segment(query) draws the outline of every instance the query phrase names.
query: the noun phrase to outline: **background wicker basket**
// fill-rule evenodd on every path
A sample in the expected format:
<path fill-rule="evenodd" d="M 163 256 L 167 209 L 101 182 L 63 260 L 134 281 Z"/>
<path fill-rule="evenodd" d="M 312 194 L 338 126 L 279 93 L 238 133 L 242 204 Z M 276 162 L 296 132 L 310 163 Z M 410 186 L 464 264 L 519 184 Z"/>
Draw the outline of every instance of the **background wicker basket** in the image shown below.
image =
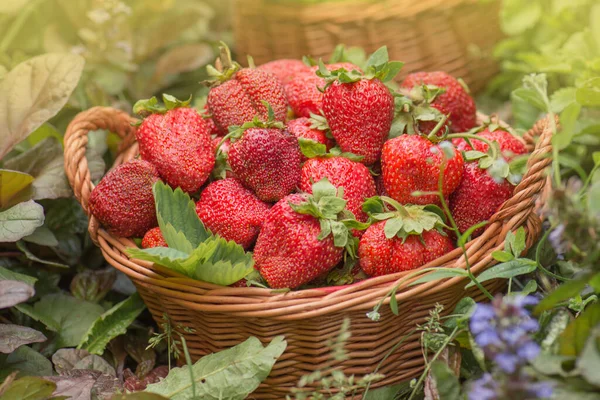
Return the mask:
<path fill-rule="evenodd" d="M 418 334 L 414 334 L 382 362 L 389 350 L 418 323 L 422 323 L 436 303 L 443 304 L 445 313 L 451 312 L 456 303 L 467 294 L 481 301 L 484 296 L 476 289 L 464 291 L 465 279 L 453 278 L 408 287 L 409 279 L 396 291 L 401 315 L 395 317 L 387 306 L 382 307 L 380 322 L 370 321 L 365 315 L 407 273 L 401 273 L 369 279 L 346 287 L 324 288 L 278 293 L 268 289 L 222 287 L 183 277 L 167 269 L 137 260 L 130 260 L 125 253 L 125 247 L 136 246 L 131 239 L 113 237 L 90 215 L 89 230 L 92 238 L 100 247 L 107 261 L 132 279 L 157 323 L 161 323 L 164 314 L 168 316 L 172 324 L 195 329 L 195 333 L 180 332 L 185 335 L 193 359 L 232 346 L 251 336 L 257 336 L 264 344 L 277 335 L 284 335 L 289 345 L 269 377 L 251 397 L 259 399 L 282 399 L 291 387 L 295 386 L 301 376 L 316 370 L 332 367 L 342 368 L 348 374 L 364 375 L 373 372 L 381 361 L 380 372 L 387 376 L 373 387 L 393 384 L 414 377 L 422 371 L 423 361 Z M 533 244 L 541 231 L 541 221 L 535 212 L 536 200 L 543 191 L 546 181 L 545 169 L 551 162 L 551 132 L 544 119 L 524 136 L 530 149 L 534 149 L 534 137 L 541 135 L 529 160 L 527 174 L 516 188 L 513 195 L 492 218 L 484 233 L 467 244 L 467 253 L 474 273 L 479 273 L 494 263 L 491 252 L 502 247 L 506 232 L 524 226 L 527 232 L 527 249 Z M 79 114 L 70 124 L 65 135 L 65 168 L 76 197 L 89 216 L 88 201 L 93 185 L 85 156 L 88 131 L 106 128 L 124 138 L 116 165 L 137 156 L 138 150 L 131 117 L 124 112 L 109 108 L 97 107 Z M 346 361 L 331 361 L 328 341 L 337 336 L 344 317 L 351 318 L 351 335 L 346 348 L 350 356 Z M 423 267 L 441 266 L 466 269 L 463 253 L 458 249 Z M 497 280 L 484 283 L 491 293 L 499 292 L 506 283 Z"/>
<path fill-rule="evenodd" d="M 362 0 L 328 1 L 310 4 L 287 0 L 237 0 L 232 10 L 235 41 L 239 60 L 243 60 L 246 54 L 252 55 L 257 65 L 279 58 L 301 58 L 304 54 L 327 59 L 338 43 L 362 47 L 369 53 L 384 45 L 388 46 L 390 58 L 407 63 L 398 79 L 411 72 L 443 70 L 454 76 L 463 78 L 473 92 L 480 91 L 498 70 L 491 56 L 493 48 L 501 37 L 498 19 L 499 1 L 465 0 Z"/>

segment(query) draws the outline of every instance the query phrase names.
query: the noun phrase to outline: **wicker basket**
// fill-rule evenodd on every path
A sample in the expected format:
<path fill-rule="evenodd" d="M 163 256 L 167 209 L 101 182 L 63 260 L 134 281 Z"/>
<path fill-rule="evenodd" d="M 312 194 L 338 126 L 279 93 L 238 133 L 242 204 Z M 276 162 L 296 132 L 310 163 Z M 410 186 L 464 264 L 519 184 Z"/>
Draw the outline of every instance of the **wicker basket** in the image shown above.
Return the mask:
<path fill-rule="evenodd" d="M 257 65 L 279 58 L 301 58 L 304 54 L 327 59 L 338 43 L 364 48 L 369 53 L 384 45 L 388 45 L 389 57 L 406 63 L 398 79 L 411 72 L 443 70 L 454 76 L 463 78 L 473 92 L 481 90 L 498 69 L 491 55 L 494 46 L 502 36 L 498 21 L 499 1 L 463 0 L 359 0 L 327 1 L 315 4 L 309 4 L 288 0 L 236 0 L 237 4 L 233 7 L 236 50 L 241 56 L 252 55 Z"/>
<path fill-rule="evenodd" d="M 483 297 L 477 289 L 464 291 L 465 279 L 454 278 L 411 286 L 403 284 L 396 294 L 401 314 L 395 317 L 387 306 L 381 308 L 381 321 L 373 322 L 364 315 L 407 273 L 401 273 L 368 279 L 349 286 L 294 291 L 283 294 L 268 289 L 223 287 L 183 277 L 165 268 L 128 258 L 124 249 L 135 245 L 131 239 L 113 237 L 90 215 L 89 232 L 109 263 L 132 279 L 156 321 L 160 323 L 165 313 L 173 324 L 196 329 L 194 334 L 184 333 L 193 359 L 233 346 L 251 336 L 257 336 L 264 344 L 277 335 L 284 335 L 288 343 L 287 349 L 274 367 L 269 377 L 251 397 L 259 399 L 281 399 L 298 381 L 301 376 L 316 370 L 331 367 L 340 367 L 348 374 L 362 375 L 372 373 L 381 361 L 380 372 L 387 376 L 373 387 L 396 383 L 417 376 L 424 368 L 418 333 L 414 335 L 382 362 L 392 347 L 418 323 L 422 323 L 436 303 L 442 304 L 445 312 L 450 312 L 458 301 L 467 294 L 481 301 Z M 527 174 L 515 190 L 514 194 L 493 217 L 484 234 L 466 244 L 473 273 L 479 273 L 494 263 L 491 252 L 502 247 L 507 232 L 524 225 L 527 232 L 527 248 L 532 245 L 541 231 L 541 222 L 535 211 L 536 201 L 546 184 L 545 168 L 551 163 L 551 133 L 543 119 L 524 137 L 532 153 Z M 124 139 L 116 165 L 135 157 L 138 152 L 131 117 L 124 112 L 109 108 L 95 107 L 78 115 L 70 124 L 65 135 L 65 168 L 76 197 L 89 216 L 88 202 L 93 186 L 85 156 L 88 131 L 106 129 L 116 133 Z M 346 348 L 350 354 L 349 360 L 331 362 L 328 341 L 336 336 L 345 316 L 351 319 L 351 335 Z M 466 268 L 462 252 L 458 249 L 430 263 L 426 267 L 438 266 Z M 498 293 L 506 282 L 497 280 L 484 283 L 490 292 Z M 534 149 L 534 136 L 540 136 Z"/>

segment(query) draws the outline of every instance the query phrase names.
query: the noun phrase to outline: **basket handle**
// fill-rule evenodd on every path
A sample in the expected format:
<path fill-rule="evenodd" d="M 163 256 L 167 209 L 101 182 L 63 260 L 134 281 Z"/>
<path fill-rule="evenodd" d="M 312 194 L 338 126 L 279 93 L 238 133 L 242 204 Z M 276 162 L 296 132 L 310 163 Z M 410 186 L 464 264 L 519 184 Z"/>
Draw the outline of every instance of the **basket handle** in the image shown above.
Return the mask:
<path fill-rule="evenodd" d="M 89 132 L 100 129 L 104 129 L 114 133 L 124 139 L 121 145 L 121 150 L 130 146 L 135 141 L 135 127 L 131 124 L 137 120 L 130 116 L 126 112 L 108 107 L 94 107 L 86 111 L 79 113 L 68 126 L 64 138 L 64 166 L 66 174 L 75 196 L 85 212 L 90 218 L 90 224 L 89 229 L 95 241 L 98 223 L 90 214 L 88 207 L 89 197 L 94 187 L 90 177 L 90 172 L 86 156 L 86 152 Z"/>

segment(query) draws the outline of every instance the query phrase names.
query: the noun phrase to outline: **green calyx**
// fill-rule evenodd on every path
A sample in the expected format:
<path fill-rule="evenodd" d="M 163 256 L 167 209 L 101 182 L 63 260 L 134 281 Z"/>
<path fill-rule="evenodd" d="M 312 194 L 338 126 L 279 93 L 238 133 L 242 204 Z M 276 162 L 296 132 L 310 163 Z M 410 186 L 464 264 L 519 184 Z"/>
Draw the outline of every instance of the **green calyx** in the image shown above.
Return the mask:
<path fill-rule="evenodd" d="M 443 140 L 444 136 L 448 134 L 448 129 L 443 125 L 448 117 L 431 105 L 437 96 L 445 92 L 445 88 L 441 88 L 431 85 L 416 86 L 409 91 L 403 91 L 394 93 L 395 99 L 395 115 L 390 132 L 390 138 L 398 137 L 402 134 L 421 134 L 419 127 L 419 122 L 428 122 L 433 121 L 437 122 L 436 127 L 427 135 L 434 143 Z"/>
<path fill-rule="evenodd" d="M 420 236 L 423 232 L 435 229 L 441 233 L 447 226 L 444 221 L 445 217 L 443 211 L 438 207 L 434 205 L 402 205 L 392 198 L 385 196 L 377 196 L 367 199 L 363 204 L 363 209 L 369 216 L 371 221 L 386 221 L 384 227 L 384 232 L 387 239 L 398 237 L 404 242 L 409 236 L 414 235 Z"/>
<path fill-rule="evenodd" d="M 186 100 L 182 101 L 171 95 L 167 94 L 162 94 L 163 104 L 159 104 L 157 98 L 153 96 L 152 98 L 139 100 L 133 105 L 133 113 L 140 116 L 145 117 L 151 114 L 163 114 L 170 110 L 181 107 L 188 107 L 192 99 L 192 95 Z"/>
<path fill-rule="evenodd" d="M 230 126 L 228 130 L 228 134 L 224 136 L 217 146 L 217 158 L 219 155 L 222 144 L 229 140 L 233 143 L 240 138 L 247 129 L 253 128 L 276 129 L 285 129 L 285 125 L 280 121 L 276 121 L 274 111 L 268 102 L 261 100 L 262 103 L 267 109 L 268 114 L 267 121 L 262 121 L 257 114 L 251 121 L 246 122 L 240 126 Z"/>
<path fill-rule="evenodd" d="M 364 157 L 351 153 L 347 152 L 343 152 L 337 147 L 332 148 L 328 153 L 325 145 L 314 140 L 300 137 L 298 141 L 301 151 L 305 157 L 310 158 L 323 158 L 344 157 L 349 159 L 352 161 L 360 162 Z"/>
<path fill-rule="evenodd" d="M 343 188 L 337 188 L 331 184 L 326 177 L 312 185 L 312 194 L 308 196 L 307 201 L 299 204 L 288 203 L 295 212 L 302 214 L 310 215 L 318 219 L 320 223 L 321 232 L 317 239 L 322 240 L 332 234 L 335 247 L 341 247 L 347 250 L 351 257 L 356 257 L 357 242 L 351 233 L 351 229 L 365 230 L 369 225 L 357 221 L 352 213 L 346 209 L 347 202 L 343 197 Z"/>
<path fill-rule="evenodd" d="M 367 61 L 364 74 L 357 70 L 349 71 L 343 68 L 338 69 L 333 71 L 329 71 L 322 60 L 319 60 L 318 65 L 319 67 L 316 73 L 318 76 L 324 78 L 327 82 L 326 86 L 337 80 L 343 83 L 351 83 L 356 82 L 362 79 L 378 79 L 383 82 L 387 82 L 393 79 L 403 67 L 404 63 L 397 61 L 389 61 L 388 51 L 386 46 L 382 46 L 371 55 Z"/>
<path fill-rule="evenodd" d="M 219 56 L 216 60 L 214 66 L 210 65 L 206 66 L 207 72 L 211 79 L 200 82 L 209 87 L 218 86 L 218 85 L 231 79 L 238 70 L 242 68 L 240 64 L 232 60 L 230 49 L 228 47 L 222 40 L 219 47 Z M 250 65 L 253 65 L 253 60 L 249 58 Z"/>

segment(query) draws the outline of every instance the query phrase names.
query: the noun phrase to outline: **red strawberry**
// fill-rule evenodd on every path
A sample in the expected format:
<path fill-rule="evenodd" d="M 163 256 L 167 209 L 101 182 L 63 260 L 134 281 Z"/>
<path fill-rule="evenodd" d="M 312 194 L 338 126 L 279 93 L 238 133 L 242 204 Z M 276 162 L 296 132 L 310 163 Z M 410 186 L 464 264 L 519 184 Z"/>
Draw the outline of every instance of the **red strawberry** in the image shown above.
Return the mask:
<path fill-rule="evenodd" d="M 145 249 L 147 248 L 160 247 L 169 247 L 165 240 L 163 236 L 159 227 L 155 227 L 146 232 L 142 240 L 141 246 Z"/>
<path fill-rule="evenodd" d="M 337 188 L 343 187 L 343 198 L 347 200 L 347 209 L 353 213 L 357 221 L 366 222 L 368 217 L 362 210 L 362 205 L 365 199 L 376 195 L 375 182 L 368 169 L 365 165 L 342 156 L 328 158 L 320 157 L 310 159 L 303 165 L 300 184 L 300 189 L 308 193 L 312 193 L 312 184 L 326 178 Z"/>
<path fill-rule="evenodd" d="M 325 131 L 316 127 L 315 128 L 316 121 L 303 117 L 288 121 L 286 127 L 287 131 L 294 135 L 296 137 L 309 139 L 326 146 L 326 150 L 329 151 L 335 144 L 332 139 L 328 138 Z M 306 161 L 307 158 L 303 154 L 302 161 Z"/>
<path fill-rule="evenodd" d="M 336 196 L 336 189 L 324 179 L 313 186 L 313 195 L 303 194 L 292 194 L 284 198 L 274 205 L 268 213 L 256 243 L 253 254 L 257 269 L 272 288 L 294 288 L 311 281 L 335 266 L 342 260 L 344 248 L 356 244 L 344 222 L 337 221 L 347 202 Z"/>
<path fill-rule="evenodd" d="M 362 163 L 369 165 L 379 160 L 383 144 L 389 133 L 394 115 L 394 98 L 390 91 L 382 82 L 392 79 L 401 67 L 401 63 L 392 62 L 388 64 L 387 49 L 383 47 L 370 57 L 365 75 L 355 71 L 347 71 L 343 69 L 330 72 L 321 65 L 318 73 L 327 79 L 331 84 L 325 88 L 323 99 L 323 111 L 329 125 L 332 134 L 342 151 L 356 154 L 364 157 Z"/>
<path fill-rule="evenodd" d="M 171 96 L 166 95 L 164 104 L 176 108 L 164 109 L 157 108 L 155 98 L 138 102 L 134 107 L 135 113 L 154 112 L 145 118 L 136 131 L 136 138 L 138 142 L 141 157 L 156 166 L 162 179 L 173 188 L 181 187 L 185 192 L 192 193 L 198 190 L 208 178 L 215 164 L 215 151 L 205 122 L 195 109 L 185 107 L 187 102 L 170 101 Z"/>
<path fill-rule="evenodd" d="M 106 175 L 92 191 L 89 201 L 89 210 L 111 234 L 120 237 L 128 237 L 133 236 L 140 237 L 158 224 L 156 214 L 152 186 L 159 178 L 158 172 L 155 166 L 146 161 L 135 159 L 118 166 L 110 171 Z"/>
<path fill-rule="evenodd" d="M 275 120 L 285 121 L 287 113 L 287 102 L 283 87 L 275 75 L 260 69 L 252 68 L 241 68 L 239 64 L 232 62 L 228 47 L 222 44 L 220 60 L 225 68 L 222 72 L 214 68 L 208 70 L 216 79 L 208 94 L 207 103 L 212 118 L 220 131 L 227 132 L 230 126 L 239 126 L 257 116 L 261 121 L 266 121 L 268 117 L 268 109 L 262 102 L 266 102 L 273 108 Z"/>
<path fill-rule="evenodd" d="M 445 115 L 449 115 L 450 129 L 454 132 L 465 132 L 476 126 L 476 110 L 475 103 L 473 99 L 458 80 L 444 72 L 439 71 L 435 72 L 420 72 L 409 74 L 402 84 L 402 88 L 411 89 L 420 85 L 431 85 L 445 89 L 445 93 L 437 95 L 431 105 L 436 108 Z"/>
<path fill-rule="evenodd" d="M 509 163 L 516 155 L 526 154 L 527 150 L 524 144 L 521 140 L 505 130 L 497 129 L 490 131 L 489 128 L 485 128 L 485 129 L 477 134 L 477 135 L 489 140 L 489 141 L 497 141 L 503 156 Z M 470 141 L 476 151 L 487 152 L 489 147 L 487 143 L 471 137 Z M 464 139 L 459 138 L 457 139 L 453 139 L 453 143 L 459 151 L 464 151 L 473 150 Z"/>
<path fill-rule="evenodd" d="M 451 240 L 437 231 L 425 231 L 422 235 L 422 239 L 415 235 L 408 236 L 405 241 L 397 237 L 387 239 L 384 232 L 385 221 L 380 221 L 368 228 L 361 238 L 359 246 L 359 258 L 361 267 L 369 276 L 380 276 L 415 269 L 443 255 L 452 250 L 454 246 Z"/>
<path fill-rule="evenodd" d="M 269 62 L 259 66 L 258 69 L 271 73 L 277 77 L 281 83 L 285 86 L 285 84 L 292 80 L 297 74 L 303 73 L 310 72 L 310 68 L 301 61 L 294 59 L 281 59 Z"/>
<path fill-rule="evenodd" d="M 208 109 L 208 105 L 206 104 L 203 111 L 202 115 L 204 119 L 208 129 L 208 131 L 211 136 L 211 137 L 218 136 L 222 136 L 226 134 L 228 132 L 224 132 L 220 130 L 219 129 L 210 115 L 210 113 Z"/>
<path fill-rule="evenodd" d="M 403 204 L 440 204 L 439 197 L 435 194 L 426 194 L 418 197 L 411 194 L 416 191 L 427 192 L 437 192 L 440 170 L 444 157 L 444 152 L 439 145 L 435 145 L 426 138 L 416 135 L 402 135 L 396 138 L 388 140 L 383 147 L 382 158 L 382 174 L 384 186 L 389 196 Z M 459 151 L 454 151 L 453 157 L 445 162 L 442 191 L 444 196 L 449 196 L 459 185 L 462 177 L 464 161 Z"/>
<path fill-rule="evenodd" d="M 240 139 L 234 141 L 230 146 L 228 154 L 228 162 L 235 176 L 247 187 L 253 190 L 261 200 L 271 202 L 277 201 L 293 191 L 298 186 L 300 178 L 300 151 L 297 138 L 283 129 L 283 125 L 272 121 L 266 124 L 256 120 L 252 123 L 245 124 L 243 128 L 230 134 L 234 140 L 236 136 L 242 135 Z"/>
<path fill-rule="evenodd" d="M 476 224 L 487 220 L 495 213 L 502 204 L 512 196 L 514 187 L 504 176 L 493 177 L 490 173 L 492 166 L 487 169 L 480 167 L 480 161 L 476 160 L 465 164 L 462 181 L 450 198 L 449 202 L 451 213 L 461 233 Z M 508 162 L 517 155 L 524 154 L 528 151 L 521 141 L 507 132 L 498 129 L 491 132 L 486 129 L 477 135 L 489 140 L 497 142 L 505 160 L 500 162 Z M 472 138 L 470 140 L 476 151 L 487 152 L 489 148 L 488 144 L 479 140 Z M 456 146 L 466 151 L 472 148 L 462 139 L 455 139 Z M 476 237 L 482 233 L 485 228 L 482 227 L 473 232 L 472 236 Z"/>
<path fill-rule="evenodd" d="M 320 114 L 323 104 L 323 93 L 318 89 L 326 86 L 326 81 L 322 78 L 316 75 L 317 66 L 313 66 L 307 71 L 295 75 L 294 78 L 287 82 L 284 87 L 289 104 L 296 117 L 308 117 L 312 114 Z M 332 71 L 336 70 L 340 68 L 345 68 L 349 70 L 361 70 L 352 63 L 336 63 L 324 66 L 327 70 Z"/>
<path fill-rule="evenodd" d="M 234 241 L 246 249 L 250 248 L 258 235 L 266 214 L 270 206 L 256 197 L 253 192 L 246 188 L 236 179 L 230 178 L 211 182 L 203 191 L 199 200 L 196 205 L 196 212 L 203 223 L 213 234 L 217 234 L 225 239 Z"/>
<path fill-rule="evenodd" d="M 454 248 L 452 240 L 442 233 L 445 226 L 441 217 L 443 213 L 439 208 L 428 209 L 432 206 L 403 206 L 391 199 L 386 197 L 369 199 L 365 204 L 365 210 L 369 212 L 377 222 L 369 227 L 361 237 L 359 245 L 359 254 L 360 266 L 368 275 L 377 276 L 415 269 L 441 256 Z"/>

